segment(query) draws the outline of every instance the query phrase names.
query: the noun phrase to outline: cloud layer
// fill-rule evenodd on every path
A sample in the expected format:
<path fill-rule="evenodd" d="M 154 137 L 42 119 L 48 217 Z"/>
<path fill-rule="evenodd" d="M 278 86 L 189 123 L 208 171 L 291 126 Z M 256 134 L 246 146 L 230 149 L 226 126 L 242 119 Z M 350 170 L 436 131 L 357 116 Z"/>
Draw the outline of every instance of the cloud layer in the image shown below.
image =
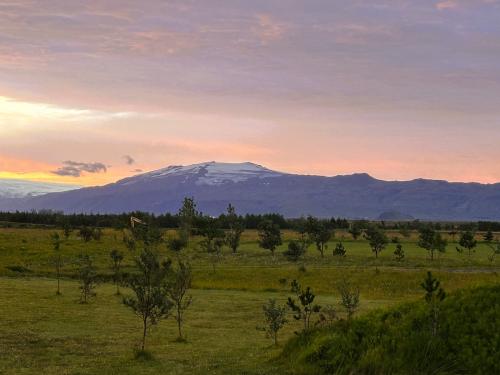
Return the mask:
<path fill-rule="evenodd" d="M 47 178 L 71 179 L 80 171 L 79 180 L 88 184 L 103 183 L 128 175 L 131 168 L 144 170 L 207 160 L 252 161 L 286 171 L 331 174 L 363 171 L 388 180 L 424 177 L 458 180 L 500 181 L 500 171 L 494 160 L 500 159 L 500 64 L 500 2 L 496 0 L 399 0 L 351 1 L 329 0 L 181 1 L 85 0 L 44 2 L 44 7 L 30 0 L 12 0 L 0 3 L 0 167 L 0 173 L 42 173 Z M 60 167 L 60 160 L 88 160 L 89 149 L 102 164 L 115 166 L 106 173 L 83 173 L 74 165 Z M 60 169 L 64 175 L 49 173 Z"/>

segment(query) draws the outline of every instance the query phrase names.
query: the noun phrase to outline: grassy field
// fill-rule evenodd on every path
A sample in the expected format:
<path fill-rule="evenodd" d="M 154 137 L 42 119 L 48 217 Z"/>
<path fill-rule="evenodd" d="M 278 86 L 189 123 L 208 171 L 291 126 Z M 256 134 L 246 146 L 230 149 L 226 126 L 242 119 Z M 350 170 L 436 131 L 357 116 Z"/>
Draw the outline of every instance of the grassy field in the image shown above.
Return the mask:
<path fill-rule="evenodd" d="M 361 293 L 361 314 L 370 310 L 421 298 L 420 284 L 427 269 L 433 270 L 447 291 L 499 282 L 500 259 L 489 262 L 490 249 L 483 243 L 470 257 L 456 252 L 454 243 L 449 244 L 447 251 L 431 263 L 426 252 L 416 246 L 415 237 L 402 241 L 407 258 L 401 262 L 394 260 L 392 243 L 376 260 L 365 241 L 344 240 L 348 255 L 343 259 L 334 258 L 328 250 L 324 258 L 311 246 L 304 260 L 296 264 L 286 260 L 281 254 L 286 245 L 279 249 L 274 259 L 268 251 L 257 248 L 255 231 L 246 231 L 238 254 L 233 255 L 226 249 L 222 259 L 213 270 L 210 258 L 199 249 L 196 238 L 181 256 L 192 264 L 194 274 L 193 291 L 194 302 L 186 316 L 187 343 L 175 343 L 176 329 L 174 319 L 167 319 L 154 328 L 148 342 L 148 349 L 154 357 L 149 361 L 134 359 L 134 349 L 140 341 L 142 323 L 121 302 L 121 298 L 114 295 L 114 287 L 106 282 L 99 285 L 96 298 L 88 305 L 78 304 L 79 293 L 73 261 L 81 253 L 91 254 L 100 275 L 110 275 L 109 253 L 111 249 L 121 249 L 126 253 L 125 268 L 130 270 L 134 257 L 124 248 L 121 231 L 105 230 L 101 240 L 85 243 L 73 234 L 61 247 L 67 263 L 64 269 L 65 279 L 62 284 L 62 296 L 55 296 L 54 270 L 50 263 L 51 254 L 50 230 L 36 229 L 0 229 L 0 373 L 4 374 L 125 374 L 129 373 L 258 374 L 286 373 L 286 364 L 281 363 L 279 368 L 275 359 L 280 353 L 256 326 L 262 325 L 262 304 L 272 297 L 284 302 L 289 293 L 289 284 L 294 278 L 311 287 L 317 294 L 317 302 L 322 305 L 330 304 L 337 307 L 341 317 L 343 312 L 338 305 L 337 283 L 344 278 L 359 286 Z M 290 317 L 291 322 L 281 334 L 281 343 L 293 336 L 300 326 Z M 164 256 L 176 257 L 163 247 L 159 250 Z M 285 240 L 295 235 L 286 231 Z M 336 240 L 331 242 L 329 249 L 335 247 Z"/>

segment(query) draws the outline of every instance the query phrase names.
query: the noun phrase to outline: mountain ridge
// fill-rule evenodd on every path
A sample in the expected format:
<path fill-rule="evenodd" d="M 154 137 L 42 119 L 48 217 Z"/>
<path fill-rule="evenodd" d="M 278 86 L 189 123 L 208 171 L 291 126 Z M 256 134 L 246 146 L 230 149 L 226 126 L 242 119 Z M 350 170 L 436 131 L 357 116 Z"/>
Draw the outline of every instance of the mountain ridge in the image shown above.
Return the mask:
<path fill-rule="evenodd" d="M 233 203 L 241 214 L 277 212 L 289 217 L 297 217 L 310 214 L 321 217 L 337 216 L 355 219 L 363 218 L 376 219 L 385 213 L 397 213 L 389 217 L 402 217 L 428 220 L 500 220 L 500 184 L 459 183 L 440 180 L 418 179 L 407 181 L 386 181 L 377 179 L 365 173 L 327 177 L 315 175 L 301 175 L 274 171 L 254 163 L 227 163 L 208 162 L 184 166 L 173 166 L 125 178 L 111 184 L 21 199 L 0 202 L 0 209 L 7 210 L 53 209 L 68 212 L 116 213 L 138 210 L 156 213 L 177 212 L 183 197 L 194 196 L 200 209 L 206 214 L 217 215 L 225 211 L 228 204 Z"/>

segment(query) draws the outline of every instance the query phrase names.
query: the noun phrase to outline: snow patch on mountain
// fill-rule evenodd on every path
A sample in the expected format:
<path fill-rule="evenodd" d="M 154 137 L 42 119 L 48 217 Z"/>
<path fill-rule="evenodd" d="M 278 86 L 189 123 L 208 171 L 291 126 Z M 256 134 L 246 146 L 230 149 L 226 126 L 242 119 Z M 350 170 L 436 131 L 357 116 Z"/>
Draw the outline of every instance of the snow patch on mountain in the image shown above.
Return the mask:
<path fill-rule="evenodd" d="M 256 178 L 275 177 L 284 175 L 284 173 L 276 172 L 259 165 L 250 162 L 238 163 L 223 163 L 215 161 L 184 166 L 172 166 L 140 175 L 135 177 L 143 179 L 146 178 L 161 178 L 171 176 L 184 176 L 186 180 L 195 177 L 197 185 L 219 185 L 230 182 L 235 183 L 245 181 L 252 178 Z M 128 183 L 132 182 L 130 179 Z"/>
<path fill-rule="evenodd" d="M 0 179 L 0 197 L 5 198 L 21 198 L 38 196 L 50 193 L 61 192 L 80 188 L 81 186 L 65 184 L 49 183 L 12 179 Z"/>

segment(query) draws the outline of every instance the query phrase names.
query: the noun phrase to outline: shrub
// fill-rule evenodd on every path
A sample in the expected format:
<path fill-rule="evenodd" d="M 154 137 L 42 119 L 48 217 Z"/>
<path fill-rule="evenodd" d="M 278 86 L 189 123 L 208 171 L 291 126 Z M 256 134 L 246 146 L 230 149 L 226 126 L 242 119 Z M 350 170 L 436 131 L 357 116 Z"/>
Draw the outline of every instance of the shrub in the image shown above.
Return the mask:
<path fill-rule="evenodd" d="M 331 374 L 428 374 L 432 373 L 449 374 L 500 374 L 500 364 L 498 357 L 500 322 L 498 318 L 498 302 L 500 298 L 500 285 L 461 291 L 448 297 L 440 303 L 440 325 L 435 337 L 429 327 L 429 311 L 427 302 L 421 301 L 406 304 L 387 310 L 380 310 L 352 320 L 335 322 L 331 327 L 315 330 L 291 340 L 284 349 L 283 356 L 297 373 Z"/>

